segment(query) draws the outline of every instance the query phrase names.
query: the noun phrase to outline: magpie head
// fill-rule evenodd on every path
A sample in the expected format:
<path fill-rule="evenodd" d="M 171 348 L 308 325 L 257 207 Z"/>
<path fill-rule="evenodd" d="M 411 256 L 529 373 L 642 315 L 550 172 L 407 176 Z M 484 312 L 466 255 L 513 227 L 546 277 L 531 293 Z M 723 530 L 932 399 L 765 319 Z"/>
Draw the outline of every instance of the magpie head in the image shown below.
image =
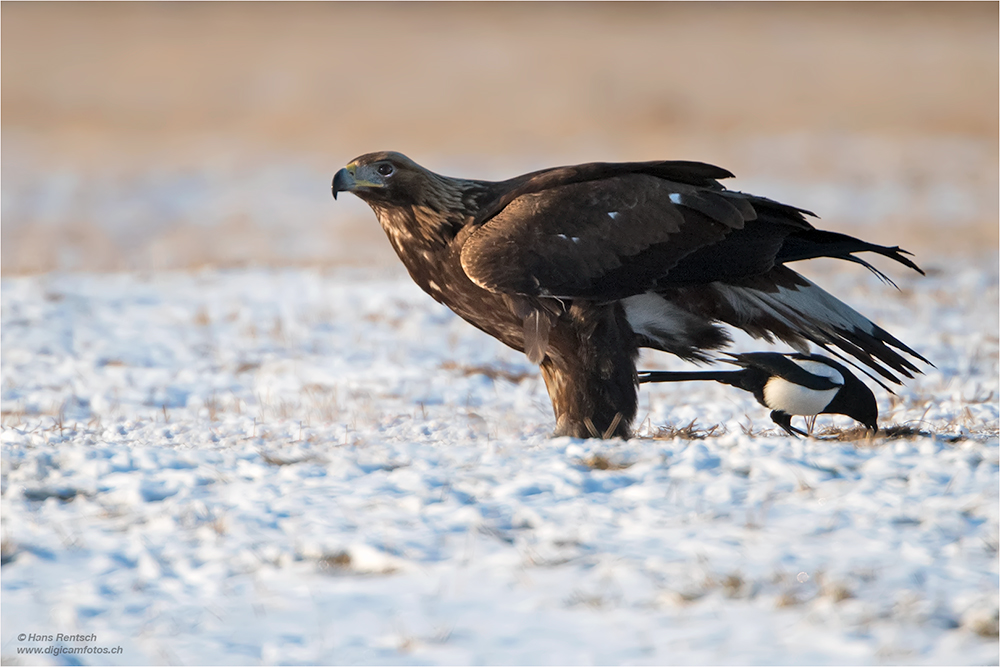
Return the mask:
<path fill-rule="evenodd" d="M 823 412 L 829 414 L 840 414 L 848 416 L 859 422 L 874 433 L 878 431 L 878 409 L 875 397 L 870 389 L 849 371 L 843 369 L 845 382 L 843 386 Z"/>

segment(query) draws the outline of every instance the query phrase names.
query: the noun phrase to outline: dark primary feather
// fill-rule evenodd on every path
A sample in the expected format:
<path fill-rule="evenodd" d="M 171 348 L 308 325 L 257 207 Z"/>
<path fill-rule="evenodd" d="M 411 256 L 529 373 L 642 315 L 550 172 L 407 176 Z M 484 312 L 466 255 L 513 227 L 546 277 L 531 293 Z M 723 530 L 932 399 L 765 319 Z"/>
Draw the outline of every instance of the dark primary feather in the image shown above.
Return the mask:
<path fill-rule="evenodd" d="M 924 358 L 896 338 L 794 271 L 782 265 L 776 265 L 765 273 L 750 277 L 659 290 L 665 298 L 686 308 L 740 328 L 755 337 L 770 341 L 776 338 L 802 349 L 805 340 L 824 348 L 835 346 L 868 367 L 890 382 L 900 384 L 894 372 L 909 378 L 912 372 L 920 372 L 913 363 L 898 353 L 897 349 L 925 362 Z"/>

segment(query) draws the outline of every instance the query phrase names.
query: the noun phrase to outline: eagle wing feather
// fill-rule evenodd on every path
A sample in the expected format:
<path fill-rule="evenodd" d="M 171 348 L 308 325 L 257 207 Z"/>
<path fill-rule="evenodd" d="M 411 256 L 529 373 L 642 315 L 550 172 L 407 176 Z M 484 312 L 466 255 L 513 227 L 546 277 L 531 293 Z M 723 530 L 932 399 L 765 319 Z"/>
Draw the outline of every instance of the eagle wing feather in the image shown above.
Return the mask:
<path fill-rule="evenodd" d="M 724 196 L 721 191 L 664 180 L 647 174 L 630 173 L 597 180 L 565 183 L 516 197 L 471 234 L 461 252 L 462 267 L 475 284 L 495 292 L 534 296 L 601 299 L 623 298 L 646 291 L 690 253 L 724 240 L 726 236 L 757 217 L 753 207 Z"/>

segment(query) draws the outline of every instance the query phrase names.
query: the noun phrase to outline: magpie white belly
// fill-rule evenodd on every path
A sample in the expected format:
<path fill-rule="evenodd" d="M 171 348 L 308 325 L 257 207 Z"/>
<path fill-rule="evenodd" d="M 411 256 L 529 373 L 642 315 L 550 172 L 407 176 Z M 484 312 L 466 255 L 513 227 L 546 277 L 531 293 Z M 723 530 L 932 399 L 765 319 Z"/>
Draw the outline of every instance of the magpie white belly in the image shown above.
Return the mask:
<path fill-rule="evenodd" d="M 806 388 L 775 376 L 769 379 L 763 390 L 764 400 L 768 407 L 774 410 L 780 410 L 790 415 L 800 415 L 807 416 L 819 414 L 832 400 L 841 387 L 836 387 L 825 390 L 815 390 Z"/>

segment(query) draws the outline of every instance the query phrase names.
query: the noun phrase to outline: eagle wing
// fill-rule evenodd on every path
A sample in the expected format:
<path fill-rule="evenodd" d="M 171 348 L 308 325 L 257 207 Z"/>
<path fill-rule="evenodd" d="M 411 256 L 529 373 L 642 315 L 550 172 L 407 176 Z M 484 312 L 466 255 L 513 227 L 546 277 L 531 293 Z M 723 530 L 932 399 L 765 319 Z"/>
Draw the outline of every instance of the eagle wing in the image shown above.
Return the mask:
<path fill-rule="evenodd" d="M 689 176 L 684 168 L 667 173 L 661 163 L 639 163 L 629 172 L 626 165 L 606 165 L 604 174 L 594 164 L 530 174 L 503 194 L 476 219 L 460 253 L 462 268 L 474 283 L 492 292 L 525 297 L 579 298 L 605 302 L 651 293 L 642 303 L 626 304 L 626 317 L 634 305 L 645 345 L 672 352 L 686 358 L 701 359 L 700 349 L 725 341 L 688 345 L 685 335 L 701 335 L 700 331 L 675 330 L 689 320 L 678 308 L 704 322 L 722 321 L 769 341 L 773 335 L 803 350 L 806 342 L 838 347 L 895 384 L 900 380 L 875 360 L 908 377 L 917 367 L 888 346 L 927 361 L 863 316 L 782 264 L 822 256 L 858 261 L 851 253 L 865 251 L 879 253 L 920 271 L 901 251 L 817 230 L 805 218 L 810 212 L 770 200 L 725 189 L 705 173 Z M 538 359 L 545 340 L 526 318 L 525 341 Z"/>
<path fill-rule="evenodd" d="M 758 213 L 752 202 L 758 199 L 724 189 L 713 181 L 714 187 L 668 180 L 652 174 L 639 172 L 614 175 L 600 179 L 552 183 L 552 175 L 535 176 L 547 180 L 544 189 L 522 184 L 517 194 L 472 233 L 465 243 L 461 255 L 462 267 L 473 282 L 493 292 L 523 295 L 611 300 L 643 293 L 670 274 L 670 283 L 698 282 L 759 274 L 770 269 L 785 237 L 796 227 L 811 229 L 797 209 L 782 207 L 795 213 L 787 221 L 763 220 L 756 224 Z M 724 242 L 735 232 L 738 243 L 728 242 L 736 254 L 707 252 L 713 246 Z"/>

